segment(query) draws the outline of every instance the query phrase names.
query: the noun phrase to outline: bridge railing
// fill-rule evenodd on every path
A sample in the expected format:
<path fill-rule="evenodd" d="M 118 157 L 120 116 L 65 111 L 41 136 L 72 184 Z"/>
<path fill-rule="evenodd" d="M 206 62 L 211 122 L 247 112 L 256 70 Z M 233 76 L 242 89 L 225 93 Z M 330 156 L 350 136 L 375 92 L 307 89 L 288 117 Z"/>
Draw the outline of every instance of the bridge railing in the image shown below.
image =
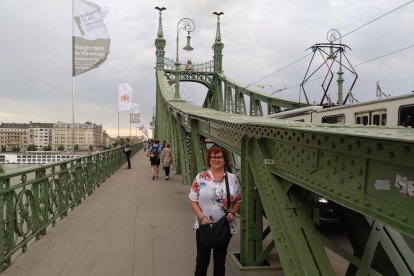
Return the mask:
<path fill-rule="evenodd" d="M 177 157 L 177 171 L 181 172 L 183 184 L 190 184 L 197 173 L 206 169 L 206 138 L 224 148 L 239 160 L 240 178 L 243 197 L 240 224 L 240 263 L 245 266 L 261 266 L 271 250 L 276 247 L 285 275 L 336 275 L 326 248 L 349 263 L 349 275 L 414 275 L 414 255 L 404 239 L 414 238 L 414 194 L 412 184 L 414 180 L 414 130 L 405 128 L 350 125 L 313 124 L 228 113 L 201 107 L 176 99 L 163 70 L 157 70 L 157 110 L 156 133 L 158 139 L 171 141 Z M 345 232 L 353 251 L 349 252 L 325 235 L 320 228 L 322 212 L 326 208 L 334 210 L 337 221 Z M 269 234 L 273 237 L 271 243 L 265 244 L 264 240 Z M 264 228 L 265 222 L 270 226 Z"/>
<path fill-rule="evenodd" d="M 180 64 L 179 69 L 181 71 L 188 71 L 186 70 L 201 72 L 213 72 L 214 70 L 214 63 L 211 59 L 210 61 L 199 63 L 191 63 L 191 69 L 189 69 L 189 64 Z M 168 71 L 171 70 L 175 70 L 175 62 L 174 60 L 170 58 L 164 57 L 164 70 Z"/>
<path fill-rule="evenodd" d="M 50 225 L 54 226 L 56 222 L 62 219 L 88 196 L 92 195 L 93 191 L 98 188 L 125 163 L 126 159 L 122 149 L 114 149 L 44 165 L 38 165 L 25 169 L 0 174 L 0 216 L 3 220 L 0 224 L 0 273 L 11 264 L 12 256 L 20 250 L 26 251 L 29 244 L 38 240 L 45 235 Z M 132 156 L 143 147 L 142 143 L 132 145 Z"/>

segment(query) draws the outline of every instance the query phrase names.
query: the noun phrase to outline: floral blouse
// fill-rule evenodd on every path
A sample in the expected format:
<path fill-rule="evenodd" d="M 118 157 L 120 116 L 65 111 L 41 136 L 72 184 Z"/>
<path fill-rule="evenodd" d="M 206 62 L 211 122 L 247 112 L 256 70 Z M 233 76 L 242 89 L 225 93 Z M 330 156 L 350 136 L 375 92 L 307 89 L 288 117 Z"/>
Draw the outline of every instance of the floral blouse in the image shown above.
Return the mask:
<path fill-rule="evenodd" d="M 210 170 L 198 174 L 192 184 L 189 195 L 191 201 L 197 202 L 203 214 L 209 218 L 213 223 L 217 221 L 226 214 L 224 206 L 227 206 L 227 197 L 225 177 L 224 176 L 219 180 L 215 180 Z M 229 185 L 231 206 L 230 204 L 230 210 L 235 202 L 241 202 L 242 198 L 241 191 L 238 179 L 234 174 L 227 172 Z M 230 224 L 230 230 L 231 234 L 237 234 L 237 223 L 235 218 Z M 193 228 L 195 230 L 199 228 L 199 222 L 197 216 Z"/>

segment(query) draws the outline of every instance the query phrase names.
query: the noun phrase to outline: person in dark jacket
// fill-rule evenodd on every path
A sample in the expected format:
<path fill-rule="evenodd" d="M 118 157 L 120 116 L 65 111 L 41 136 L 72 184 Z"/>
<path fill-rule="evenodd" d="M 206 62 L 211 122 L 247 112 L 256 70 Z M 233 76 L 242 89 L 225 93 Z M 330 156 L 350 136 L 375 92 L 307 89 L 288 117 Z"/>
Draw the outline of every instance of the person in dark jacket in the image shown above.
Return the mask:
<path fill-rule="evenodd" d="M 124 152 L 126 156 L 128 164 L 128 169 L 132 169 L 131 168 L 130 156 L 132 151 L 131 149 L 130 140 L 129 138 L 126 138 L 126 142 L 123 147 L 124 147 Z"/>

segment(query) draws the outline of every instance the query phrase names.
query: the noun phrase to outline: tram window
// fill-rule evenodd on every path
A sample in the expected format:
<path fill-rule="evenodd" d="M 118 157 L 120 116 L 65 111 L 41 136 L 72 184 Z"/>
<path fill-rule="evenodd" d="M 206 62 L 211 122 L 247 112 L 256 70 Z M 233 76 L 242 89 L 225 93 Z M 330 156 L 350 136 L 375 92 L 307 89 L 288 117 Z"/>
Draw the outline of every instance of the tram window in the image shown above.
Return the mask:
<path fill-rule="evenodd" d="M 345 116 L 343 115 L 335 115 L 333 116 L 326 116 L 322 118 L 322 123 L 335 124 L 344 124 L 345 122 Z"/>
<path fill-rule="evenodd" d="M 369 121 L 367 120 L 369 119 L 368 116 L 363 116 L 362 119 L 362 123 L 364 126 L 368 125 Z"/>
<path fill-rule="evenodd" d="M 361 124 L 361 117 L 357 117 L 356 120 L 356 124 Z"/>
<path fill-rule="evenodd" d="M 373 116 L 373 122 L 372 124 L 377 126 L 380 125 L 380 116 L 381 115 L 377 114 Z"/>
<path fill-rule="evenodd" d="M 404 106 L 400 107 L 399 114 L 399 125 L 402 126 L 408 127 L 409 126 L 414 127 L 414 106 L 410 105 L 412 106 Z"/>
<path fill-rule="evenodd" d="M 304 122 L 304 119 L 299 119 L 301 120 L 294 120 L 297 122 Z"/>
<path fill-rule="evenodd" d="M 384 113 L 382 115 L 382 124 L 384 127 L 387 123 L 387 115 L 388 114 Z"/>

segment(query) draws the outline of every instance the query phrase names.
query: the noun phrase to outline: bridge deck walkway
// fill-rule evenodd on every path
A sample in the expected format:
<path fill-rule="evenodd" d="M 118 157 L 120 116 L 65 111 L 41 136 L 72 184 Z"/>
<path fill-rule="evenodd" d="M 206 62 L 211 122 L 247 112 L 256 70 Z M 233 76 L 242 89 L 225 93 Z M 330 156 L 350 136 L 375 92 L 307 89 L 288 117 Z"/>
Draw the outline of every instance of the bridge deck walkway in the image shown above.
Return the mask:
<path fill-rule="evenodd" d="M 188 186 L 181 185 L 180 178 L 172 173 L 169 181 L 164 180 L 164 173 L 161 169 L 159 179 L 151 180 L 150 163 L 142 150 L 132 158 L 132 169 L 127 170 L 125 165 L 64 219 L 60 222 L 26 252 L 16 258 L 11 266 L 3 272 L 3 276 L 49 275 L 53 276 L 106 275 L 179 276 L 194 275 L 194 269 L 196 256 L 195 233 L 191 230 L 194 216 L 188 202 Z M 226 265 L 228 275 L 257 276 L 284 275 L 280 270 L 259 271 L 240 271 L 229 253 Z M 229 252 L 239 252 L 240 236 L 238 235 L 233 238 L 229 247 Z M 207 275 L 212 275 L 212 264 Z"/>

